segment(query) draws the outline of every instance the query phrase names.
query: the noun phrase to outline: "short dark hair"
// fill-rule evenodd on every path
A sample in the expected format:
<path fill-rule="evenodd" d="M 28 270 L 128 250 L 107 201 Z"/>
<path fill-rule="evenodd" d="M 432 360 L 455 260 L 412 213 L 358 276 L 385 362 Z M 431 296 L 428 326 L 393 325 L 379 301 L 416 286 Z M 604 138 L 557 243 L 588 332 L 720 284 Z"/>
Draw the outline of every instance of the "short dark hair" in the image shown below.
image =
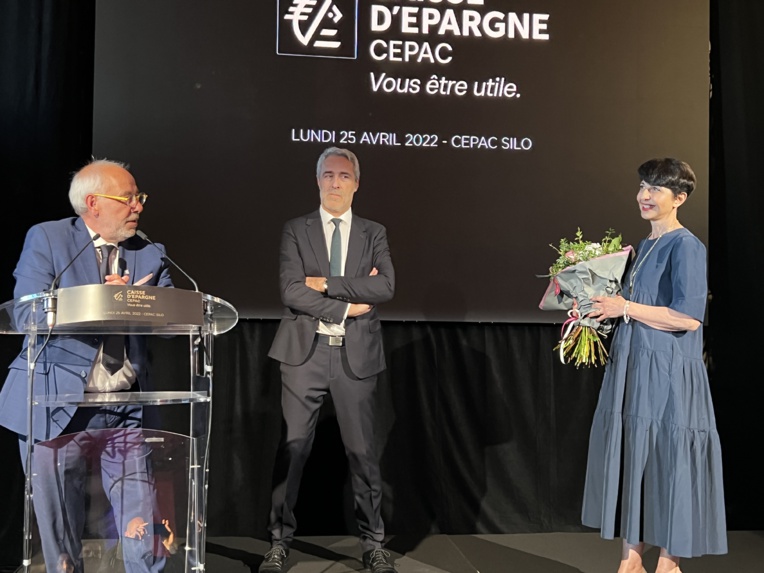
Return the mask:
<path fill-rule="evenodd" d="M 665 187 L 672 190 L 675 196 L 683 192 L 689 197 L 695 188 L 696 182 L 696 177 L 691 167 L 686 162 L 673 158 L 656 158 L 647 161 L 638 167 L 638 173 L 642 181 L 652 186 Z"/>

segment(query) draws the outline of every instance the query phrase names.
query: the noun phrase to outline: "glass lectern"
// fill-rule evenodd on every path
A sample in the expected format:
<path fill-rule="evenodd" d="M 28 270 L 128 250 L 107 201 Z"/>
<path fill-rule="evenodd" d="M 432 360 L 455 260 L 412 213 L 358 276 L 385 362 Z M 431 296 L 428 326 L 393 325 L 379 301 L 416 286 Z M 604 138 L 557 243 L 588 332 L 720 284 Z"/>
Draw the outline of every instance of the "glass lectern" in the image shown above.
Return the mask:
<path fill-rule="evenodd" d="M 214 337 L 232 329 L 238 321 L 238 312 L 228 302 L 200 292 L 148 286 L 85 285 L 42 292 L 10 301 L 0 306 L 0 333 L 27 335 L 27 437 L 33 433 L 33 422 L 49 418 L 59 411 L 108 406 L 125 413 L 127 422 L 118 428 L 78 432 L 44 440 L 26 440 L 26 480 L 22 572 L 55 571 L 94 573 L 108 572 L 201 571 L 205 569 L 206 502 L 212 405 Z M 34 382 L 49 343 L 60 337 L 76 337 L 84 340 L 113 335 L 142 336 L 188 337 L 188 386 L 172 391 L 150 391 L 84 392 L 58 395 L 52 383 L 45 387 Z M 182 408 L 187 431 L 170 431 L 140 422 L 140 415 L 130 424 L 131 413 L 142 412 L 148 405 L 161 414 L 167 407 Z M 43 515 L 34 511 L 33 497 L 38 507 L 44 507 Z"/>

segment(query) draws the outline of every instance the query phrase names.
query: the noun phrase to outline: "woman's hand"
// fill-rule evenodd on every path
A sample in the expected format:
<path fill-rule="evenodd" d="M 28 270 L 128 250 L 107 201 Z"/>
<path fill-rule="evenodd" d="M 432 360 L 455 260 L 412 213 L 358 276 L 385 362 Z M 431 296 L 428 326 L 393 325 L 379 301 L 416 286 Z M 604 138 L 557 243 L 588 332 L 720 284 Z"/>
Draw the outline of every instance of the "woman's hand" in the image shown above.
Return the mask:
<path fill-rule="evenodd" d="M 614 297 L 595 296 L 590 299 L 594 304 L 591 312 L 589 316 L 594 317 L 599 323 L 610 318 L 619 318 L 624 316 L 624 310 L 627 301 L 622 296 L 618 295 Z"/>
<path fill-rule="evenodd" d="M 628 318 L 642 323 L 658 330 L 673 332 L 697 330 L 700 326 L 701 322 L 685 314 L 667 307 L 650 305 L 626 301 L 621 295 L 613 297 L 594 296 L 590 299 L 593 303 L 592 310 L 590 316 L 600 322 L 610 318 Z"/>

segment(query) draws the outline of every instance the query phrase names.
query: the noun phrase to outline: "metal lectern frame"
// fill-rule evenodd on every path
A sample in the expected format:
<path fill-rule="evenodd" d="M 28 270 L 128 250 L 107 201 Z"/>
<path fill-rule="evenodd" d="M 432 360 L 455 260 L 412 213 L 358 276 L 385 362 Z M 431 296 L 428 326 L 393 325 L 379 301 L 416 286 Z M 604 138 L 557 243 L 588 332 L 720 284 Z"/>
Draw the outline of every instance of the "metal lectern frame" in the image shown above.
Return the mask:
<path fill-rule="evenodd" d="M 213 338 L 232 329 L 238 321 L 238 313 L 232 305 L 221 299 L 196 291 L 150 286 L 121 286 L 96 284 L 64 288 L 28 295 L 0 305 L 0 334 L 19 334 L 27 336 L 28 389 L 27 394 L 27 436 L 33 436 L 33 415 L 36 407 L 95 407 L 105 405 L 188 405 L 190 416 L 188 440 L 188 498 L 186 522 L 185 555 L 186 571 L 203 571 L 205 567 L 207 484 L 209 472 L 209 433 L 211 428 L 213 376 Z M 96 393 L 91 392 L 72 395 L 34 395 L 35 361 L 50 336 L 62 335 L 87 336 L 112 334 L 176 336 L 186 334 L 189 338 L 190 378 L 188 391 Z M 33 506 L 32 462 L 35 444 L 33 439 L 27 439 L 22 567 L 25 572 L 32 566 Z"/>

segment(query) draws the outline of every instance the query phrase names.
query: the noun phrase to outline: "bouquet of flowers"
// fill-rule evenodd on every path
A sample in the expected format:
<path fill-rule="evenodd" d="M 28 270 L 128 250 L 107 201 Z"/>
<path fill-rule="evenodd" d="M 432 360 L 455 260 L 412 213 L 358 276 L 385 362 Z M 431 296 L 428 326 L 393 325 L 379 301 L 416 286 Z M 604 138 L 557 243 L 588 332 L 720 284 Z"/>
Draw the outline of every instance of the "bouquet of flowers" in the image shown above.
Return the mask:
<path fill-rule="evenodd" d="M 573 242 L 562 238 L 558 247 L 549 245 L 558 253 L 558 257 L 549 269 L 549 274 L 540 276 L 549 277 L 550 282 L 538 308 L 544 310 L 566 310 L 569 318 L 563 323 L 561 339 L 556 348 L 562 363 L 573 362 L 577 367 L 603 365 L 607 358 L 607 352 L 602 341 L 614 328 L 615 321 L 611 318 L 600 322 L 587 316 L 592 310 L 591 296 L 615 296 L 621 292 L 621 281 L 632 250 L 631 246 L 622 246 L 622 235 L 615 235 L 613 229 L 609 229 L 603 239 L 598 243 L 584 240 L 582 232 L 579 227 Z"/>

